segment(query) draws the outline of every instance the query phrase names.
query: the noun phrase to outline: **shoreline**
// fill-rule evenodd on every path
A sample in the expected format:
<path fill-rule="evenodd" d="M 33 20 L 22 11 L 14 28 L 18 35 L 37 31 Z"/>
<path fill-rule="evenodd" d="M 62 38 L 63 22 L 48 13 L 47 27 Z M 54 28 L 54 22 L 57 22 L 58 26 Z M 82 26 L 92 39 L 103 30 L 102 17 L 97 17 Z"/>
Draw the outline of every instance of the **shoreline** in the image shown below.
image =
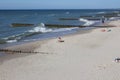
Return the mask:
<path fill-rule="evenodd" d="M 52 40 L 56 40 L 57 42 L 58 38 L 59 37 L 52 37 L 50 38 L 46 38 L 46 39 L 31 41 L 27 42 L 23 42 L 8 44 L 7 46 L 3 46 L 0 48 L 5 49 L 16 51 L 27 52 L 33 52 L 35 51 L 36 53 L 36 49 L 46 43 Z M 60 36 L 58 36 L 64 38 L 67 37 L 71 37 L 77 35 L 89 34 L 90 33 L 96 29 L 99 29 L 101 27 L 94 27 L 89 29 L 89 26 L 88 29 L 83 28 L 82 30 L 79 30 L 73 33 L 67 34 Z M 108 21 L 102 24 L 101 22 L 96 23 L 93 25 L 91 26 L 97 25 L 101 26 L 112 25 L 110 23 L 113 21 Z M 5 55 L 5 57 L 11 55 L 15 56 L 14 55 L 14 54 L 18 54 L 19 56 L 19 53 L 17 53 L 11 54 L 11 51 L 9 55 L 9 51 L 8 53 L 3 52 L 1 53 L 0 54 L 1 54 L 0 57 L 4 57 Z M 119 20 L 114 20 L 117 21 Z M 112 26 L 114 26 L 113 24 Z M 102 26 L 101 28 L 103 28 Z M 28 54 L 30 53 L 26 53 Z"/>
<path fill-rule="evenodd" d="M 43 45 L 47 43 L 48 43 L 53 40 L 57 41 L 58 39 L 58 37 L 55 37 L 51 38 L 41 40 L 33 41 L 32 41 L 25 43 L 24 41 L 21 45 L 20 43 L 18 44 L 12 44 L 12 46 L 10 45 L 6 47 L 2 48 L 5 49 L 12 50 L 15 51 L 13 50 L 18 51 L 24 51 L 22 52 L 27 51 L 34 52 L 35 51 L 36 53 L 36 49 L 41 47 Z M 74 33 L 63 35 L 59 37 L 62 37 L 64 40 L 64 38 L 68 38 L 74 36 L 88 34 L 97 29 L 100 29 L 96 27 L 95 28 L 91 29 L 93 28 L 86 30 L 87 29 L 83 30 L 80 30 Z M 6 60 L 9 56 L 9 59 L 15 58 L 20 56 L 20 58 L 22 54 L 23 55 L 24 54 L 25 56 L 30 55 L 34 55 L 36 54 L 31 54 L 27 53 L 27 54 L 22 53 L 18 54 L 20 53 L 16 53 L 13 54 L 9 53 L 11 54 L 3 52 L 0 57 L 0 58 L 4 58 L 2 59 L 6 61 Z M 111 22 L 107 22 L 103 24 L 98 24 L 101 25 L 105 25 L 110 23 Z M 40 52 L 42 51 L 37 51 Z M 13 57 L 10 57 L 11 56 Z"/>
<path fill-rule="evenodd" d="M 84 34 L 84 32 L 86 33 L 88 33 L 89 31 L 92 31 L 93 29 L 100 28 L 100 27 L 92 27 L 92 26 L 106 26 L 107 23 L 111 22 L 111 21 L 106 21 L 104 24 L 103 23 L 101 23 L 101 21 L 97 22 L 88 27 L 82 28 L 81 29 L 89 28 L 88 29 L 84 31 L 84 30 L 83 31 L 79 29 L 79 30 L 77 30 L 75 32 L 64 34 L 63 35 L 60 34 L 60 36 L 69 36 L 70 35 L 78 34 L 79 33 L 79 34 Z M 9 43 L 8 44 L 6 43 L 6 44 L 4 44 L 3 45 L 1 44 L 0 48 L 5 48 L 10 46 L 16 46 L 16 45 L 26 44 L 26 43 L 28 44 L 33 42 L 37 42 L 38 41 L 50 40 L 50 39 L 53 39 L 59 37 L 57 34 L 56 36 L 53 37 L 43 38 L 43 39 L 36 39 L 36 40 L 31 40 L 31 41 L 21 41 L 21 42 Z M 107 25 L 108 27 L 109 25 Z M 102 29 L 103 27 L 101 27 Z M 89 29 L 90 27 L 91 29 Z M 91 27 L 92 27 L 92 28 Z M 80 31 L 81 31 L 81 32 Z"/>
<path fill-rule="evenodd" d="M 25 42 L 21 42 L 17 43 L 7 44 L 7 46 L 3 46 L 0 48 L 5 49 L 16 51 L 18 51 L 27 52 L 25 51 L 30 52 L 34 52 L 36 48 L 41 46 L 42 44 L 50 41 L 51 40 L 57 39 L 56 40 L 59 38 L 57 37 L 52 37 L 50 38 L 48 38 L 40 40 L 31 41 Z M 77 35 L 89 34 L 90 33 L 95 29 L 99 28 L 101 27 L 90 27 L 90 30 L 88 26 L 88 29 L 86 29 L 87 27 L 84 28 L 82 29 L 81 27 L 81 29 L 76 31 L 76 32 L 68 34 L 67 34 L 60 36 L 59 37 L 64 37 L 62 38 L 67 37 Z M 107 26 L 105 25 L 110 26 L 108 24 L 112 21 L 108 21 L 103 24 L 99 22 L 96 24 L 94 25 L 97 25 L 104 26 L 102 25 Z M 3 54 L 4 57 L 5 56 L 7 55 L 4 55 L 4 53 L 7 54 L 4 52 L 2 53 L 1 54 L 1 58 Z M 41 43 L 39 45 L 36 43 Z M 92 26 L 94 26 L 93 24 Z M 102 26 L 101 28 L 103 28 Z"/>
<path fill-rule="evenodd" d="M 36 45 L 38 43 L 42 44 L 48 42 L 50 40 L 56 39 L 57 41 L 58 37 L 51 37 L 51 38 L 42 39 L 42 40 L 28 41 L 28 42 L 19 42 L 19 43 L 12 43 L 12 44 L 7 44 L 7 45 L 3 46 L 1 48 L 3 48 L 3 49 L 12 49 L 12 50 L 24 50 L 24 49 L 21 49 L 22 48 L 22 46 L 29 47 L 29 48 L 27 48 L 28 50 L 34 51 L 34 49 L 38 47 L 38 45 Z M 59 37 L 69 37 L 69 36 L 79 35 L 79 34 L 82 35 L 82 34 L 90 33 L 92 30 L 95 29 L 95 28 L 92 29 L 92 28 L 91 29 L 87 29 L 88 30 L 84 29 L 84 30 L 79 30 L 75 32 L 74 33 L 67 34 L 60 36 Z M 32 43 L 34 46 L 32 46 Z M 30 45 L 28 46 L 28 45 Z M 25 45 L 26 45 L 26 46 Z M 36 45 L 36 46 L 35 46 Z M 40 45 L 39 46 L 40 46 Z M 19 48 L 20 48 L 20 49 Z"/>
<path fill-rule="evenodd" d="M 13 47 L 9 47 L 10 49 L 14 48 L 18 49 L 22 48 L 21 49 L 25 50 L 30 48 L 30 46 L 34 47 L 35 51 L 39 51 L 49 53 L 47 54 L 9 54 L 6 56 L 0 57 L 0 76 L 2 79 L 9 80 L 34 80 L 32 79 L 41 80 L 89 80 L 102 80 L 111 80 L 115 79 L 117 80 L 120 78 L 119 73 L 120 75 L 119 68 L 120 70 L 119 63 L 114 62 L 115 58 L 120 56 L 119 54 L 119 50 L 120 44 L 119 45 L 120 35 L 119 37 L 120 31 L 120 20 L 116 21 L 113 21 L 107 24 L 111 25 L 115 25 L 117 27 L 103 28 L 98 28 L 91 30 L 87 30 L 90 31 L 83 34 L 79 32 L 75 34 L 70 35 L 62 36 L 62 39 L 66 42 L 61 43 L 57 41 L 59 39 L 55 38 L 44 41 L 33 42 L 15 46 Z M 109 28 L 111 31 L 108 32 Z"/>
<path fill-rule="evenodd" d="M 3 48 L 4 49 L 5 48 L 5 49 L 13 49 L 14 47 L 15 49 L 19 50 L 19 49 L 15 48 L 17 46 L 21 47 L 22 45 L 30 45 L 29 47 L 30 47 L 30 49 L 32 49 L 32 51 L 35 49 L 34 47 L 36 46 L 33 47 L 30 44 L 34 44 L 35 43 L 36 44 L 37 42 L 41 42 L 41 43 L 44 42 L 45 40 L 46 42 L 53 39 L 57 39 L 58 37 L 67 37 L 67 36 L 82 35 L 82 34 L 87 34 L 93 31 L 94 29 L 100 28 L 100 27 L 90 27 L 90 30 L 88 26 L 88 29 L 86 29 L 86 27 L 85 28 L 81 28 L 81 30 L 78 30 L 75 32 L 74 33 L 66 34 L 61 36 L 58 36 L 58 37 L 51 37 L 51 38 L 42 39 L 42 40 L 28 41 L 28 42 L 18 42 L 18 43 L 11 43 L 11 44 L 7 44 L 5 46 L 1 46 L 1 48 Z M 100 26 L 103 26 L 103 25 L 106 26 L 107 25 L 108 26 L 109 23 L 110 23 L 111 21 L 110 22 L 106 22 L 103 24 L 99 22 L 99 23 L 96 24 L 95 25 L 100 25 Z M 94 26 L 93 24 L 92 26 Z M 103 27 L 101 27 L 102 29 Z M 11 48 L 12 46 L 13 48 Z M 117 20 L 116 20 L 117 21 Z M 30 46 L 31 46 L 31 47 Z M 37 46 L 36 47 L 37 47 Z"/>

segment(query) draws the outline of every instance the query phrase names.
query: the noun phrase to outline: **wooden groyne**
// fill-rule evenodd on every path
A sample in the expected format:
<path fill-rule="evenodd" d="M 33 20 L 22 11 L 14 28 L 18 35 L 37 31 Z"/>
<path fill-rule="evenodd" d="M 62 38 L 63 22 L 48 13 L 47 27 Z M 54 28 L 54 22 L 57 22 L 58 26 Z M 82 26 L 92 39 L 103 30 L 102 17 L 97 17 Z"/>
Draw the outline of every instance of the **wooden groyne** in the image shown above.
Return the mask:
<path fill-rule="evenodd" d="M 64 28 L 77 27 L 82 28 L 86 27 L 90 27 L 90 26 L 78 25 L 70 25 L 58 24 L 45 24 L 46 27 L 51 28 Z M 13 27 L 28 27 L 32 25 L 35 25 L 33 24 L 29 25 L 31 24 L 21 24 L 17 23 L 19 24 L 15 23 L 15 25 Z M 91 26 L 93 27 L 104 27 L 102 26 Z M 94 20 L 99 20 L 97 19 L 91 19 Z M 24 25 L 24 26 L 20 26 L 20 25 Z M 107 27 L 109 27 L 108 25 Z M 25 26 L 25 25 L 26 25 L 27 26 Z"/>
<path fill-rule="evenodd" d="M 4 49 L 0 49 L 0 52 L 4 52 L 10 54 L 18 53 L 20 54 L 24 53 L 33 54 L 41 53 L 39 54 L 49 54 L 46 52 L 40 52 L 28 51 L 16 50 Z"/>
<path fill-rule="evenodd" d="M 82 18 L 86 18 L 95 17 L 93 16 L 89 16 L 91 15 L 87 16 L 79 16 Z"/>
<path fill-rule="evenodd" d="M 102 18 L 103 15 L 105 18 L 117 17 L 120 17 L 120 16 L 119 16 L 120 12 L 115 13 L 117 12 L 111 12 L 109 13 L 100 13 L 96 14 L 93 16 L 89 15 L 85 16 L 80 16 L 80 18 L 90 19 L 89 18 L 91 19 L 92 18 Z"/>
<path fill-rule="evenodd" d="M 85 19 L 95 21 L 93 20 L 97 21 L 95 20 L 101 20 L 101 18 L 97 18 L 89 17 L 87 17 L 82 19 Z"/>
<path fill-rule="evenodd" d="M 67 28 L 74 27 L 78 27 L 83 28 L 81 27 L 85 27 L 87 26 L 77 25 L 68 25 L 56 24 L 45 24 L 46 27 L 53 28 Z"/>
<path fill-rule="evenodd" d="M 114 17 L 120 17 L 116 15 L 116 16 L 115 15 L 111 15 L 101 14 L 97 14 L 94 16 L 80 16 L 80 18 L 81 18 L 94 21 L 95 20 L 101 20 L 102 18 L 103 15 L 104 17 L 104 18 L 108 19 L 112 17 Z"/>
<path fill-rule="evenodd" d="M 24 23 L 12 23 L 11 26 L 14 27 L 23 27 L 34 26 L 34 24 Z"/>
<path fill-rule="evenodd" d="M 89 20 L 94 20 L 92 21 L 97 20 L 101 20 L 101 18 L 91 17 L 83 17 L 83 16 L 79 18 L 59 18 L 59 20 L 80 20 L 78 19 L 83 18 Z"/>
<path fill-rule="evenodd" d="M 120 13 L 116 13 L 114 12 L 112 13 L 106 13 L 100 14 L 96 14 L 96 17 L 100 17 L 104 16 L 106 18 L 116 17 L 120 17 L 118 14 Z"/>
<path fill-rule="evenodd" d="M 46 27 L 53 28 L 64 28 L 77 27 L 81 28 L 88 27 L 114 27 L 116 26 L 108 25 L 100 25 L 90 26 L 78 25 L 67 25 L 55 24 L 45 24 Z"/>
<path fill-rule="evenodd" d="M 79 18 L 59 18 L 59 20 L 79 20 Z"/>

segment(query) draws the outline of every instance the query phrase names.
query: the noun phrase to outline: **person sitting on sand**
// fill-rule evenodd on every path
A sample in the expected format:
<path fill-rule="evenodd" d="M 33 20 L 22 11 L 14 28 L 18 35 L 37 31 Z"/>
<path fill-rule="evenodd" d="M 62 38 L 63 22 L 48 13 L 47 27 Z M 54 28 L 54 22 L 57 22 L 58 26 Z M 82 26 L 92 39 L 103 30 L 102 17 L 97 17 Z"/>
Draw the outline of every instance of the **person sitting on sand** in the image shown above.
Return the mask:
<path fill-rule="evenodd" d="M 64 39 L 63 41 L 61 37 L 58 37 L 58 42 L 64 42 Z"/>
<path fill-rule="evenodd" d="M 107 30 L 103 29 L 102 28 L 101 32 L 105 32 Z"/>

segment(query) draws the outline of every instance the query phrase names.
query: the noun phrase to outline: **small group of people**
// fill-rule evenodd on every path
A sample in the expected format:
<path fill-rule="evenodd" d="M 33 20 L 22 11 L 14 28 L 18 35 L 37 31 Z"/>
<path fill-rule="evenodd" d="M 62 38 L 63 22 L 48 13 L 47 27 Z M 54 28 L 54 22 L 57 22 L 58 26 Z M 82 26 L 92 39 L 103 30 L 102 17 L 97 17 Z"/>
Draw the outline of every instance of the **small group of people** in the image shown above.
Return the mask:
<path fill-rule="evenodd" d="M 117 59 L 116 57 L 114 61 L 119 63 L 120 62 L 120 58 L 118 56 Z"/>
<path fill-rule="evenodd" d="M 110 32 L 112 30 L 108 28 L 106 29 L 102 29 L 101 32 Z"/>

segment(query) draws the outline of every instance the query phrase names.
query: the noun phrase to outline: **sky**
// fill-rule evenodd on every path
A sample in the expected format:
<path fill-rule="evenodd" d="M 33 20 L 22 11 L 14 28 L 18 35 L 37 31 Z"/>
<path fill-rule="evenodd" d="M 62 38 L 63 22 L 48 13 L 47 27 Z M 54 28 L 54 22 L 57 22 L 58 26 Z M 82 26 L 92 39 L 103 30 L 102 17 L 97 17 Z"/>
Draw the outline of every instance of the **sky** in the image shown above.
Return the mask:
<path fill-rule="evenodd" d="M 120 8 L 120 0 L 0 0 L 0 9 L 106 9 L 106 8 L 110 9 L 113 8 L 111 9 L 116 8 Z"/>

